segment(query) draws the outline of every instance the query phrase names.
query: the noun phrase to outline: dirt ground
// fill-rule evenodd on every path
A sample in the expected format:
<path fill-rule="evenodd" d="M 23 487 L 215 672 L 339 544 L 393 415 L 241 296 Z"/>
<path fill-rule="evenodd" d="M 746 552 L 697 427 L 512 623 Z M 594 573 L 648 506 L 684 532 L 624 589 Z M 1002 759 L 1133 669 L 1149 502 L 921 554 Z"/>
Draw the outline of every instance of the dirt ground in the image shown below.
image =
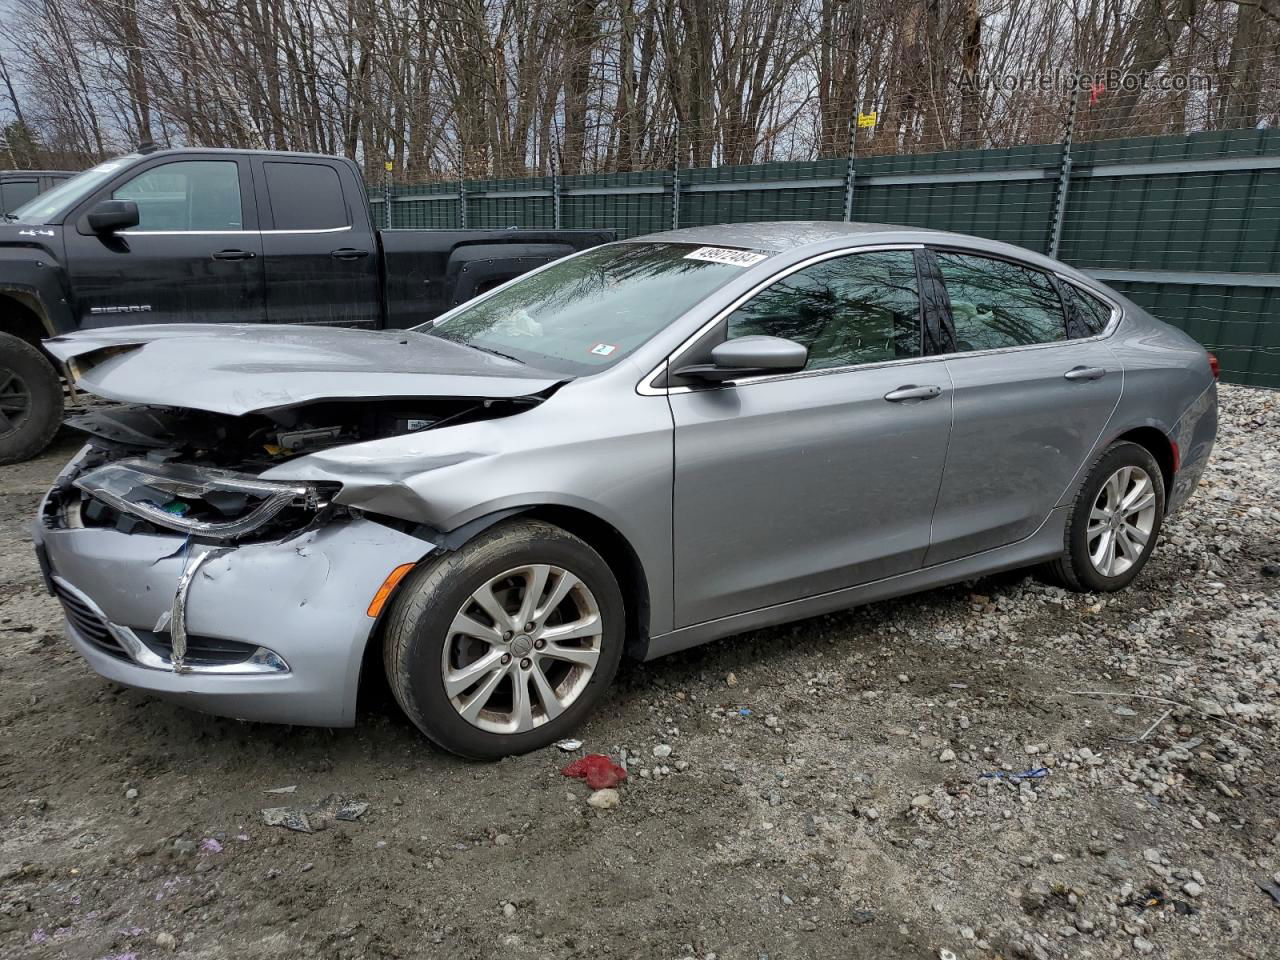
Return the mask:
<path fill-rule="evenodd" d="M 1222 433 L 1211 472 L 1190 506 L 1167 526 L 1152 563 L 1129 591 L 1109 597 L 1065 594 L 1018 573 L 731 639 L 648 665 L 625 665 L 614 696 L 581 734 L 585 750 L 627 755 L 631 775 L 614 810 L 587 807 L 587 787 L 557 772 L 575 755 L 552 748 L 492 765 L 461 761 L 430 748 L 376 687 L 365 697 L 356 729 L 283 728 L 205 717 L 101 680 L 69 649 L 31 553 L 27 525 L 46 484 L 76 446 L 69 435 L 38 461 L 0 470 L 0 957 L 51 958 L 717 957 L 728 958 L 1215 957 L 1280 957 L 1280 728 L 1280 394 L 1224 388 Z M 262 808 L 322 804 L 330 797 L 369 806 L 355 821 L 312 815 L 312 834 L 265 825 Z"/>

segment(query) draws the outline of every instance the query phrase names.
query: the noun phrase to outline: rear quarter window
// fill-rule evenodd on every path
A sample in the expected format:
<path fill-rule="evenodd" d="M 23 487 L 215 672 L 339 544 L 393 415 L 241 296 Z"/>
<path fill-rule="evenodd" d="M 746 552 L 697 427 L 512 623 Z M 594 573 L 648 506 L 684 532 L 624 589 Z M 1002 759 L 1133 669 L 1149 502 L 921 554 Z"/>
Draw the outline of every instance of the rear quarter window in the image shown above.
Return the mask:
<path fill-rule="evenodd" d="M 1110 306 L 1092 294 L 1069 283 L 1063 285 L 1068 292 L 1072 314 L 1069 332 L 1073 339 L 1099 335 L 1108 327 L 1113 310 Z"/>

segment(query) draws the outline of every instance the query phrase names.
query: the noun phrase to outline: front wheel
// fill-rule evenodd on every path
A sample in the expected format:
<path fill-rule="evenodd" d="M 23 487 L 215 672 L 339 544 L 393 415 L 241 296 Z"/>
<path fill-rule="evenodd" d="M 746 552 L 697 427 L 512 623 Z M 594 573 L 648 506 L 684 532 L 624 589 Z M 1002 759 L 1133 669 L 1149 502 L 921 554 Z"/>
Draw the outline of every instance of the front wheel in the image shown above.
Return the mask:
<path fill-rule="evenodd" d="M 1154 548 L 1164 516 L 1165 494 L 1163 475 L 1150 451 L 1135 443 L 1124 441 L 1111 445 L 1096 462 L 1078 492 L 1067 523 L 1064 555 L 1048 567 L 1051 578 L 1074 590 L 1108 592 L 1123 589 L 1139 574 Z"/>
<path fill-rule="evenodd" d="M 53 366 L 37 348 L 10 334 L 0 333 L 0 464 L 14 463 L 36 456 L 50 443 L 61 423 L 64 405 L 61 381 Z"/>
<path fill-rule="evenodd" d="M 624 603 L 617 581 L 601 556 L 580 538 L 541 521 L 519 521 L 496 526 L 456 552 L 420 566 L 402 586 L 389 614 L 384 643 L 384 666 L 395 697 L 411 721 L 435 744 L 464 756 L 489 760 L 546 746 L 575 729 L 601 699 L 617 671 L 625 635 Z"/>

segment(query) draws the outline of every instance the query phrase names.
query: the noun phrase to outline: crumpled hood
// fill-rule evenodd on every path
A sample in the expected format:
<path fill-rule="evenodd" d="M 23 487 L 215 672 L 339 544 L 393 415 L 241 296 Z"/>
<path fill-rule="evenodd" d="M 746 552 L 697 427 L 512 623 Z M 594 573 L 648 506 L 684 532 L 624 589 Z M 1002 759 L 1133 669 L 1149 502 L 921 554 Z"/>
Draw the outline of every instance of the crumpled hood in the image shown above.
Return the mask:
<path fill-rule="evenodd" d="M 126 326 L 78 332 L 45 340 L 47 350 L 64 363 L 73 359 L 79 375 L 77 385 L 103 398 L 124 402 L 195 409 L 237 416 L 325 400 L 447 396 L 504 399 L 539 393 L 566 378 L 423 333 L 261 324 L 169 324 Z"/>

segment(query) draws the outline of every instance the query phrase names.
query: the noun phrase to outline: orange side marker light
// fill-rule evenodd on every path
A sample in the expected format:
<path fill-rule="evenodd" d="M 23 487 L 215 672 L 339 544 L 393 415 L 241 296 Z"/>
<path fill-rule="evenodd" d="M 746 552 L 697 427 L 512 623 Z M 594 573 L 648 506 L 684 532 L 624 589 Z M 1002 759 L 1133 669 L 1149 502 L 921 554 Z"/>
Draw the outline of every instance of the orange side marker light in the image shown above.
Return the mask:
<path fill-rule="evenodd" d="M 371 618 L 378 618 L 385 604 L 398 584 L 414 567 L 415 563 L 405 563 L 392 570 L 375 594 L 367 610 L 367 615 Z"/>

